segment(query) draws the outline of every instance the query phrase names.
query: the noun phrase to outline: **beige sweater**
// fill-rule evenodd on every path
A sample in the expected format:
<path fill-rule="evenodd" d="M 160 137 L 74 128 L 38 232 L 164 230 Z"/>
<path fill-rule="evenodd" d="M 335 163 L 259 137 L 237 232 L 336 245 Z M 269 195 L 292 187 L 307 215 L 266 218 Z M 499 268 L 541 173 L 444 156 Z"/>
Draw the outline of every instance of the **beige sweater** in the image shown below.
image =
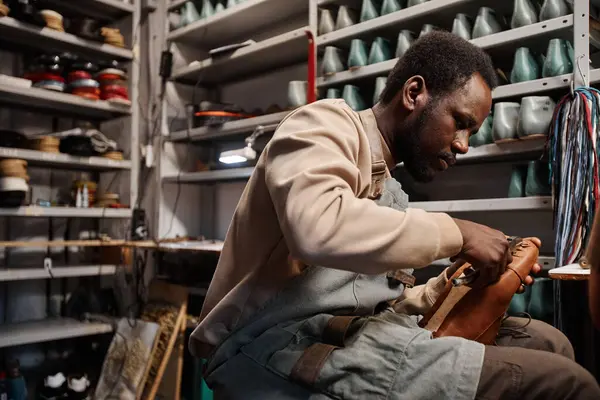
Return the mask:
<path fill-rule="evenodd" d="M 262 155 L 241 197 L 225 240 L 224 247 L 201 313 L 201 322 L 194 333 L 194 339 L 203 344 L 199 356 L 204 356 L 237 326 L 241 326 L 271 297 L 302 271 L 302 264 L 290 260 L 297 259 L 308 265 L 317 265 L 368 274 L 378 274 L 403 268 L 422 268 L 436 260 L 456 255 L 462 247 L 462 236 L 457 226 L 447 214 L 426 212 L 419 209 L 409 209 L 405 212 L 379 206 L 366 198 L 371 184 L 371 155 L 365 127 L 376 130 L 381 140 L 387 165 L 391 170 L 395 163 L 377 127 L 374 115 L 369 113 L 370 124 L 363 125 L 357 114 L 342 100 L 322 100 L 296 110 L 283 120 Z M 431 307 L 447 280 L 443 272 L 439 277 L 431 279 L 427 284 L 407 289 L 395 307 L 397 311 L 420 315 Z"/>

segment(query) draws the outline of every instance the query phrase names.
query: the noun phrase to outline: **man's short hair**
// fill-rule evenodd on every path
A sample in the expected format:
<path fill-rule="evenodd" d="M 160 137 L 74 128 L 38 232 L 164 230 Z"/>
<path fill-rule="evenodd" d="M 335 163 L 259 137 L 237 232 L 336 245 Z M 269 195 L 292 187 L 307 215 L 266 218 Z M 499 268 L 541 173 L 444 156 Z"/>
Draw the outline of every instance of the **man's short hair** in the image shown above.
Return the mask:
<path fill-rule="evenodd" d="M 389 75 L 386 86 L 380 97 L 380 101 L 384 104 L 390 103 L 397 93 L 401 91 L 406 81 L 415 75 L 419 75 L 423 77 L 429 93 L 434 96 L 451 92 L 465 84 L 475 73 L 479 73 L 491 89 L 498 87 L 498 79 L 491 58 L 482 49 L 451 33 L 443 31 L 433 31 L 417 40 L 399 60 Z"/>

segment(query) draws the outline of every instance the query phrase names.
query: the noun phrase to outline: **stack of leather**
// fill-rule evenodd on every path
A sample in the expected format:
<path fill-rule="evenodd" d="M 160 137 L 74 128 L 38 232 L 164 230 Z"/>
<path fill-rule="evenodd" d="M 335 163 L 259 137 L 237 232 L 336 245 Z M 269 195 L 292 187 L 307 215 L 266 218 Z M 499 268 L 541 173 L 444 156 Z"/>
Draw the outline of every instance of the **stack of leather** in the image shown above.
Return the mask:
<path fill-rule="evenodd" d="M 29 187 L 27 183 L 29 181 L 29 177 L 27 174 L 27 163 L 25 160 L 17 159 L 4 159 L 0 161 L 0 207 L 18 207 L 24 203 Z"/>
<path fill-rule="evenodd" d="M 2 0 L 0 0 L 0 17 L 6 16 L 8 15 L 10 11 L 9 7 L 4 4 Z"/>
<path fill-rule="evenodd" d="M 34 150 L 52 153 L 59 153 L 60 139 L 52 136 L 40 136 L 30 140 L 32 150 Z"/>
<path fill-rule="evenodd" d="M 47 10 L 41 10 L 40 13 L 41 16 L 44 20 L 48 28 L 62 32 L 64 32 L 63 20 L 63 16 L 55 11 L 45 9 Z"/>
<path fill-rule="evenodd" d="M 125 48 L 124 38 L 119 29 L 106 27 L 101 27 L 101 33 L 104 38 L 105 43 L 115 46 Z"/>

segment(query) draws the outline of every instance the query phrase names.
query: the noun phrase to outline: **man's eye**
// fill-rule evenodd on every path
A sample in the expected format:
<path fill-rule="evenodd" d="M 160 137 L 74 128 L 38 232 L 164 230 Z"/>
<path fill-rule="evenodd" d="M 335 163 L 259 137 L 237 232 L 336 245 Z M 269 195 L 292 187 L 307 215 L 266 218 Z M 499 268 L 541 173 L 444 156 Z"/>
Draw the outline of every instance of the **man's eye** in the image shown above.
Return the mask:
<path fill-rule="evenodd" d="M 467 125 L 462 120 L 458 118 L 453 118 L 455 119 L 455 123 L 457 130 L 463 130 L 467 129 Z"/>

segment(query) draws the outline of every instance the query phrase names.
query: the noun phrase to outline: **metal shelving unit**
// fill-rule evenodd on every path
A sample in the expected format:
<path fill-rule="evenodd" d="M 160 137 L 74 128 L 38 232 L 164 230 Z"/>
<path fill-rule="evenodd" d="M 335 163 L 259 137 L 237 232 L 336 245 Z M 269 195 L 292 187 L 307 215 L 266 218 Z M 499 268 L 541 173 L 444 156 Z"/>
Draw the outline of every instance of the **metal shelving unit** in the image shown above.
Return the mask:
<path fill-rule="evenodd" d="M 306 31 L 310 28 L 304 27 L 278 35 L 257 43 L 237 50 L 230 54 L 216 58 L 211 58 L 197 62 L 174 72 L 172 79 L 176 81 L 193 84 L 200 78 L 206 84 L 217 84 L 233 80 L 237 80 L 267 70 L 271 70 L 298 63 L 306 59 Z"/>
<path fill-rule="evenodd" d="M 502 51 L 507 52 L 507 49 L 513 49 L 517 46 L 536 47 L 540 48 L 540 43 L 547 44 L 548 40 L 552 38 L 568 38 L 573 36 L 573 14 L 567 16 L 545 21 L 519 28 L 504 31 L 472 40 L 472 43 L 486 50 L 498 52 Z M 317 87 L 329 87 L 380 76 L 386 76 L 392 69 L 399 59 L 395 58 L 384 62 L 370 65 L 350 71 L 345 71 L 334 74 L 328 77 L 321 77 L 317 79 Z M 318 42 L 320 46 L 325 45 L 320 43 L 320 38 Z"/>
<path fill-rule="evenodd" d="M 31 87 L 29 88 L 21 88 L 4 84 L 0 84 L 0 103 L 37 109 L 48 113 L 57 112 L 63 115 L 74 115 L 78 116 L 104 120 L 131 115 L 132 111 L 129 107 L 113 104 L 107 101 L 94 101 L 70 94 L 50 91 L 45 89 Z"/>
<path fill-rule="evenodd" d="M 4 82 L 0 83 L 0 103 L 7 108 L 16 108 L 52 117 L 54 131 L 59 124 L 59 119 L 66 117 L 98 123 L 118 121 L 114 129 L 121 129 L 119 139 L 130 154 L 130 159 L 120 161 L 99 157 L 80 157 L 59 153 L 50 153 L 25 149 L 0 148 L 0 158 L 12 158 L 28 161 L 28 168 L 39 168 L 103 173 L 126 172 L 130 177 L 122 183 L 128 187 L 128 198 L 122 198 L 124 203 L 135 204 L 137 198 L 140 157 L 139 152 L 140 119 L 139 102 L 139 86 L 140 70 L 139 49 L 141 18 L 141 0 L 81 0 L 67 4 L 61 0 L 48 0 L 49 8 L 71 14 L 83 15 L 109 22 L 118 22 L 120 29 L 129 24 L 131 32 L 129 48 L 122 48 L 81 38 L 69 33 L 33 26 L 10 17 L 0 18 L 0 41 L 7 50 L 14 53 L 23 53 L 32 50 L 52 52 L 69 52 L 93 60 L 117 60 L 128 64 L 129 98 L 133 106 L 125 106 L 104 101 L 91 101 L 74 95 L 30 87 L 26 88 L 13 86 Z M 0 324 L 0 347 L 6 347 L 108 333 L 113 331 L 111 324 L 83 322 L 66 318 Z M 5 268 L 0 270 L 0 282 L 11 282 L 23 280 L 83 277 L 96 277 L 114 275 L 119 265 L 60 265 L 52 268 L 51 272 L 41 266 L 17 265 L 7 251 Z M 18 208 L 0 208 L 1 224 L 19 218 L 44 218 L 85 219 L 108 220 L 113 223 L 132 218 L 132 209 L 22 206 Z"/>
<path fill-rule="evenodd" d="M 516 211 L 552 211 L 552 198 L 549 196 L 545 197 L 506 198 L 465 200 L 439 201 L 413 202 L 409 203 L 411 208 L 417 208 L 432 212 L 458 213 L 465 212 L 483 212 Z"/>
<path fill-rule="evenodd" d="M 20 267 L 0 269 L 0 282 L 20 281 L 25 280 L 48 279 L 60 278 L 79 277 L 95 276 L 114 275 L 119 266 L 113 265 L 83 265 L 81 266 L 60 266 L 52 267 L 51 272 L 42 267 L 38 268 L 28 268 Z"/>
<path fill-rule="evenodd" d="M 129 170 L 132 166 L 132 162 L 128 160 L 119 161 L 101 157 L 82 157 L 59 153 L 52 153 L 33 150 L 0 147 L 0 159 L 5 158 L 19 159 L 26 160 L 29 166 L 44 167 L 61 169 L 78 170 L 110 171 L 117 170 Z"/>
<path fill-rule="evenodd" d="M 16 208 L 0 208 L 0 217 L 33 217 L 56 218 L 93 218 L 108 219 L 131 218 L 132 214 L 132 209 L 102 208 L 86 208 L 64 207 L 50 207 L 28 206 Z"/>
<path fill-rule="evenodd" d="M 235 168 L 220 170 L 187 173 L 183 173 L 176 175 L 168 175 L 163 177 L 163 182 L 170 183 L 206 183 L 222 181 L 227 181 L 245 179 L 249 178 L 252 174 L 254 170 L 254 167 L 249 167 L 245 168 Z"/>
<path fill-rule="evenodd" d="M 308 4 L 306 0 L 247 0 L 215 15 L 170 32 L 168 36 L 168 41 L 192 44 L 208 49 L 232 43 L 248 34 L 257 31 L 257 27 L 266 25 L 272 22 L 273 15 L 280 21 L 308 10 Z"/>
<path fill-rule="evenodd" d="M 189 130 L 189 134 L 187 130 L 174 132 L 167 139 L 171 141 L 184 141 L 188 140 L 196 142 L 199 141 L 219 139 L 225 138 L 243 133 L 251 132 L 256 126 L 263 125 L 267 131 L 269 129 L 274 130 L 277 125 L 289 112 L 288 111 L 277 113 L 264 115 L 252 118 L 229 122 L 213 127 L 202 127 Z"/>
<path fill-rule="evenodd" d="M 123 60 L 132 60 L 134 57 L 132 50 L 96 42 L 81 38 L 66 32 L 61 32 L 48 28 L 39 28 L 16 20 L 10 17 L 2 17 L 0 20 L 0 41 L 23 45 L 38 48 L 53 49 L 59 51 L 74 51 L 80 54 L 94 57 L 111 58 L 115 58 Z"/>
<path fill-rule="evenodd" d="M 112 332 L 113 328 L 110 324 L 83 322 L 68 318 L 46 319 L 45 320 L 6 324 L 0 324 L 0 348 L 58 340 L 102 334 Z"/>

